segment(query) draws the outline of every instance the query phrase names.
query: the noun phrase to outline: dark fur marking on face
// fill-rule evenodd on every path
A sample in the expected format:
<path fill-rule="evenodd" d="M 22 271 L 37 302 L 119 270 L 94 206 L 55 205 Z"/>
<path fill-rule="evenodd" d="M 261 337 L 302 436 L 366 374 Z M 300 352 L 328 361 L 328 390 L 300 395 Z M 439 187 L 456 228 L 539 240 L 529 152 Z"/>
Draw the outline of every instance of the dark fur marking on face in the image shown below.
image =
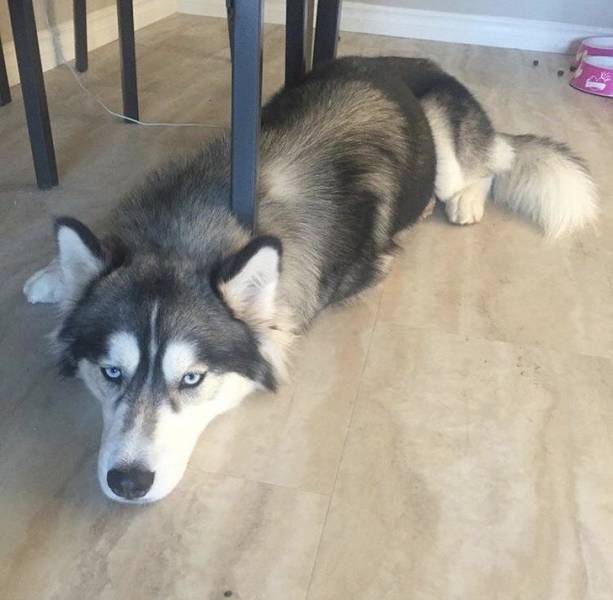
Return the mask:
<path fill-rule="evenodd" d="M 116 410 L 118 407 L 124 399 L 125 397 L 126 390 L 123 390 L 114 401 L 113 404 L 113 406 Z"/>
<path fill-rule="evenodd" d="M 235 372 L 273 390 L 276 386 L 271 366 L 260 354 L 256 337 L 247 324 L 235 318 L 209 283 L 210 272 L 196 264 L 188 268 L 185 264 L 169 260 L 136 257 L 128 266 L 99 279 L 87 286 L 82 297 L 66 316 L 58 337 L 59 346 L 62 350 L 60 365 L 65 375 L 75 375 L 79 360 L 84 358 L 96 363 L 108 352 L 107 340 L 115 331 L 130 331 L 137 338 L 142 362 L 148 364 L 151 332 L 151 312 L 155 304 L 159 305 L 155 335 L 158 347 L 153 366 L 152 390 L 158 399 L 169 401 L 173 410 L 180 409 L 179 397 L 168 400 L 172 390 L 167 389 L 161 370 L 161 360 L 168 342 L 174 339 L 185 340 L 195 345 L 198 360 L 221 372 Z M 276 246 L 275 238 L 264 240 L 250 247 L 254 253 L 260 244 Z M 123 400 L 130 403 L 137 398 L 130 393 Z"/>
<path fill-rule="evenodd" d="M 72 354 L 68 349 L 62 351 L 57 362 L 59 372 L 62 377 L 71 378 L 76 375 L 77 367 L 77 363 Z"/>

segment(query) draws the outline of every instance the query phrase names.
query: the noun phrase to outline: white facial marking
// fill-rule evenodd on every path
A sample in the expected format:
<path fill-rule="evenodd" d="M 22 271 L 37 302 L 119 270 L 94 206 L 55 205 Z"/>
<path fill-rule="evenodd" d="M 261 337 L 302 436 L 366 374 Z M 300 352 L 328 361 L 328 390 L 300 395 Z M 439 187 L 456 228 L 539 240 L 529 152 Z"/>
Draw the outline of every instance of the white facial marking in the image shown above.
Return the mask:
<path fill-rule="evenodd" d="M 158 350 L 157 327 L 157 322 L 159 310 L 159 304 L 156 302 L 153 307 L 150 317 L 150 327 L 149 350 L 149 358 L 147 378 L 147 386 L 151 383 L 153 376 L 155 364 L 155 359 Z"/>
<path fill-rule="evenodd" d="M 192 367 L 198 362 L 196 350 L 193 344 L 185 341 L 174 341 L 169 343 L 164 353 L 162 361 L 162 369 L 166 382 L 176 382 Z"/>
<path fill-rule="evenodd" d="M 134 334 L 124 331 L 112 333 L 108 340 L 108 353 L 105 361 L 110 366 L 115 366 L 120 368 L 130 374 L 134 373 L 140 361 L 140 352 L 137 339 Z"/>
<path fill-rule="evenodd" d="M 247 395 L 256 389 L 256 383 L 236 373 L 228 373 L 221 375 L 210 374 L 195 391 L 197 396 L 184 404 L 178 412 L 174 411 L 168 403 L 162 403 L 156 410 L 154 430 L 152 434 L 144 434 L 142 424 L 137 420 L 129 431 L 123 431 L 123 422 L 127 405 L 121 405 L 111 419 L 105 425 L 98 461 L 98 477 L 103 492 L 114 501 L 127 502 L 110 491 L 106 480 L 108 471 L 120 464 L 137 463 L 155 473 L 153 484 L 145 496 L 128 502 L 141 504 L 156 501 L 167 495 L 176 487 L 184 473 L 195 445 L 201 433 L 214 418 L 238 405 Z M 173 352 L 179 352 L 180 343 L 175 343 Z"/>
<path fill-rule="evenodd" d="M 258 387 L 256 382 L 234 372 L 220 374 L 209 372 L 200 385 L 185 391 L 185 397 L 180 389 L 171 390 L 181 401 L 178 408 L 168 400 L 149 404 L 148 387 L 145 382 L 138 396 L 143 408 L 132 415 L 133 406 L 129 397 L 118 403 L 113 402 L 119 392 L 101 376 L 99 364 L 84 359 L 79 362 L 79 373 L 90 389 L 101 401 L 104 425 L 98 460 L 98 477 L 101 488 L 105 495 L 114 501 L 141 504 L 156 501 L 168 495 L 181 480 L 199 436 L 209 423 L 219 415 L 233 408 Z M 116 495 L 111 489 L 107 480 L 109 470 L 135 465 L 154 473 L 153 486 L 141 497 L 128 500 Z M 197 348 L 193 343 L 178 340 L 169 343 L 162 358 L 161 365 L 164 376 L 169 383 L 177 384 L 186 372 L 205 366 L 199 362 Z M 114 333 L 109 339 L 107 360 L 129 375 L 135 371 L 141 358 L 136 337 L 127 331 Z M 148 350 L 153 353 L 159 352 L 156 340 Z M 156 315 L 152 314 L 150 325 L 154 332 Z"/>

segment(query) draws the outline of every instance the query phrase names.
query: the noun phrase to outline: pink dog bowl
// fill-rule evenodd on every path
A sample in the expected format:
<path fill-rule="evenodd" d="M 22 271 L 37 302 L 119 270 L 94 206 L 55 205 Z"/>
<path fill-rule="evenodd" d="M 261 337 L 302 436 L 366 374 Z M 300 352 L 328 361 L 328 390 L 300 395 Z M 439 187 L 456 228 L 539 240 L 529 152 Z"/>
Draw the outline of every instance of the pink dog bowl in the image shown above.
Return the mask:
<path fill-rule="evenodd" d="M 597 38 L 588 38 L 582 41 L 575 56 L 575 66 L 579 66 L 579 63 L 587 56 L 613 56 L 613 37 L 601 37 Z"/>
<path fill-rule="evenodd" d="M 570 85 L 575 88 L 585 92 L 602 96 L 613 97 L 613 56 L 586 56 L 582 60 L 574 74 L 574 78 L 571 80 Z"/>
<path fill-rule="evenodd" d="M 593 38 L 588 38 L 582 41 L 577 51 L 575 58 L 575 66 L 579 65 L 582 59 L 588 56 L 613 56 L 613 37 L 591 37 Z"/>

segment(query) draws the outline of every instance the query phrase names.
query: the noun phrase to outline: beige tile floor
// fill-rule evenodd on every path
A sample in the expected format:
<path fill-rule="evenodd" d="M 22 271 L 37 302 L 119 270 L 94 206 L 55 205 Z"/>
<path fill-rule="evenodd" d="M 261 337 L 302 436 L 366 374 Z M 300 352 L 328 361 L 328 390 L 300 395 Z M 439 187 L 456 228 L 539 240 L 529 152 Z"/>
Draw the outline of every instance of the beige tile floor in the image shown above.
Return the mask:
<path fill-rule="evenodd" d="M 44 194 L 34 188 L 20 96 L 0 111 L 0 597 L 4 599 L 221 599 L 229 591 L 236 600 L 546 600 L 611 600 L 613 589 L 613 102 L 572 91 L 556 71 L 569 65 L 564 56 L 347 34 L 342 36 L 340 53 L 431 56 L 473 88 L 501 130 L 555 135 L 587 158 L 602 191 L 603 213 L 599 230 L 555 245 L 545 243 L 532 226 L 491 207 L 478 227 L 450 227 L 439 212 L 407 235 L 388 279 L 359 302 L 323 316 L 297 350 L 293 381 L 277 395 L 258 395 L 207 429 L 180 487 L 164 502 L 145 508 L 124 507 L 105 500 L 98 491 L 94 468 L 100 421 L 97 407 L 78 383 L 59 379 L 43 338 L 52 324 L 52 309 L 26 305 L 19 290 L 26 276 L 50 259 L 50 217 L 71 213 L 96 226 L 121 194 L 166 156 L 194 148 L 210 134 L 210 130 L 141 128 L 113 122 L 79 91 L 65 69 L 46 74 L 62 186 Z M 229 65 L 224 22 L 176 15 L 138 32 L 142 118 L 224 124 L 229 116 Z M 117 48 L 114 44 L 92 52 L 87 82 L 108 102 L 118 107 Z M 283 29 L 265 28 L 265 96 L 282 83 Z"/>

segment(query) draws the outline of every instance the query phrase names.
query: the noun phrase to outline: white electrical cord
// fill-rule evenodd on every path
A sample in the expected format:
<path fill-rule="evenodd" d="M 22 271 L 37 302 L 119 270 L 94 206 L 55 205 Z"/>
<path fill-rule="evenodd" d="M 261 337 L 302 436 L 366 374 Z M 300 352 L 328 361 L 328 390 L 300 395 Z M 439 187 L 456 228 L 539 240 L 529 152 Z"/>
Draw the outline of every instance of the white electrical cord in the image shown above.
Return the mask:
<path fill-rule="evenodd" d="M 56 23 L 51 24 L 50 14 L 54 13 L 53 4 L 55 0 L 46 0 L 44 13 L 48 29 L 51 32 L 52 40 L 58 64 L 66 67 L 70 71 L 80 88 L 88 95 L 111 116 L 126 120 L 144 126 L 189 127 L 198 127 L 216 129 L 226 129 L 221 125 L 215 125 L 199 123 L 182 123 L 148 122 L 135 119 L 114 111 L 107 106 L 98 96 L 84 85 L 79 75 L 65 57 L 63 50 L 59 31 Z"/>

